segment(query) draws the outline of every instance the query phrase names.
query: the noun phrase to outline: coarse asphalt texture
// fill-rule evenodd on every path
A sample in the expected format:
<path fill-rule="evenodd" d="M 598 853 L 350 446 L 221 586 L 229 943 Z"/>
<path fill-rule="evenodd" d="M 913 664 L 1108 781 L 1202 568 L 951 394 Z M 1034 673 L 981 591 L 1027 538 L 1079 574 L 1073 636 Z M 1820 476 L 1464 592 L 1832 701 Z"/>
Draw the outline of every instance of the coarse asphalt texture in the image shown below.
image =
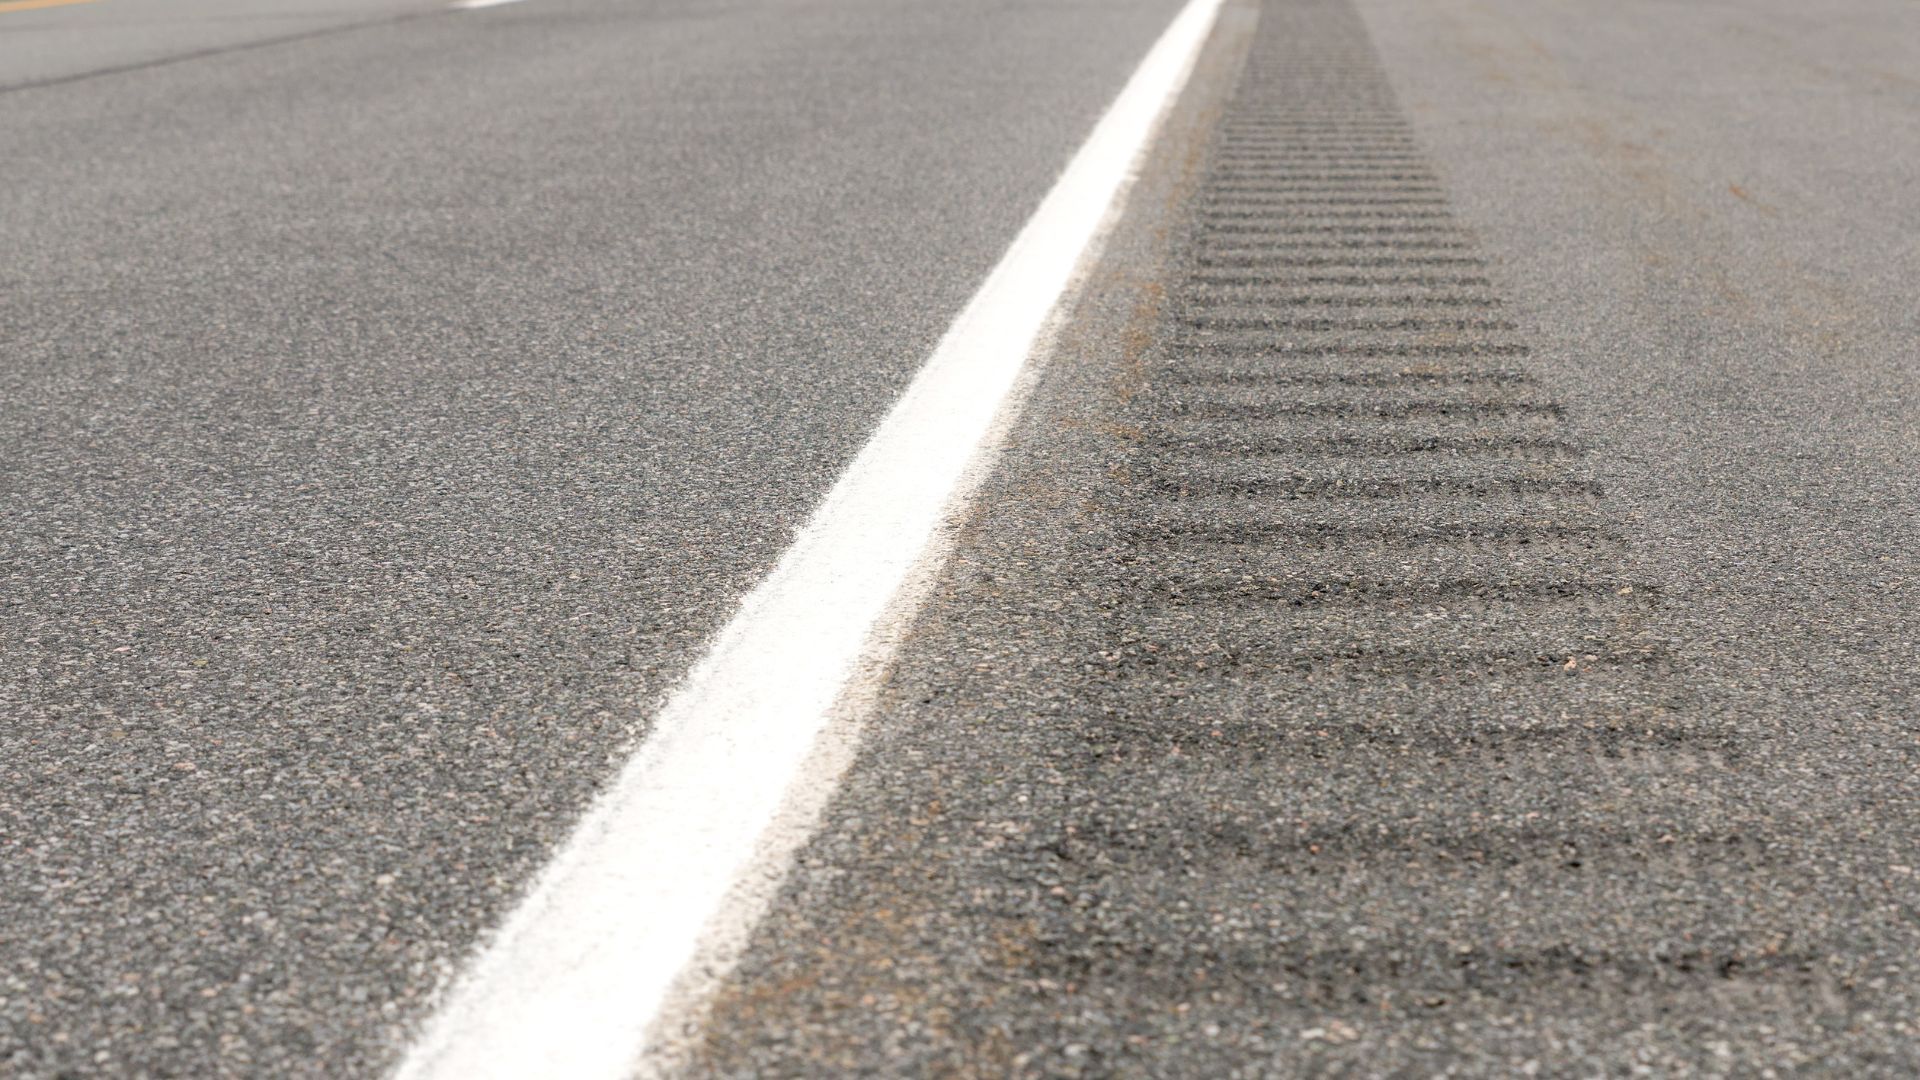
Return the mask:
<path fill-rule="evenodd" d="M 679 1047 L 690 1075 L 1911 1075 L 1920 1070 L 1920 622 L 1913 537 L 1919 524 L 1920 10 L 1897 0 L 1702 5 L 1626 0 L 1595 10 L 1517 0 L 1232 0 L 888 684 L 859 758 L 747 955 Z M 505 910 L 738 595 L 762 574 L 1021 223 L 1176 6 L 1170 2 L 996 4 L 537 0 L 463 16 L 404 0 L 315 0 L 275 27 L 226 0 L 182 0 L 164 41 L 132 0 L 0 15 L 0 64 L 0 137 L 0 585 L 0 1075 L 378 1075 L 465 952 Z"/>
<path fill-rule="evenodd" d="M 1604 15 L 1520 1 L 1271 0 L 1229 4 L 1212 50 L 869 722 L 862 755 L 704 1026 L 684 1032 L 693 1075 L 1226 1076 L 1580 1075 L 1909 1076 L 1920 1070 L 1920 554 L 1920 325 L 1908 294 L 1920 271 L 1920 12 L 1901 4 L 1614 5 Z"/>
<path fill-rule="evenodd" d="M 445 0 L 300 0 L 296 3 L 261 4 L 252 0 L 191 0 L 182 3 L 151 0 L 38 0 L 47 5 L 9 9 L 7 0 L 0 2 L 0 91 L 37 86 L 195 60 L 223 53 L 287 43 L 315 36 L 374 27 L 448 12 Z"/>
<path fill-rule="evenodd" d="M 168 48 L 163 63 L 0 94 L 0 658 L 0 1076 L 375 1076 L 394 1062 L 430 996 L 518 894 L 736 598 L 763 574 L 1003 250 L 1177 8 L 1172 0 L 1072 3 L 536 0 L 482 11 L 413 17 L 424 5 L 312 4 L 307 13 L 363 10 L 373 22 L 308 36 L 200 55 L 180 52 L 237 43 L 225 0 L 179 0 L 164 15 L 207 36 Z M 105 1 L 0 16 L 1 56 L 37 41 L 44 70 L 70 75 L 121 65 L 155 4 Z"/>

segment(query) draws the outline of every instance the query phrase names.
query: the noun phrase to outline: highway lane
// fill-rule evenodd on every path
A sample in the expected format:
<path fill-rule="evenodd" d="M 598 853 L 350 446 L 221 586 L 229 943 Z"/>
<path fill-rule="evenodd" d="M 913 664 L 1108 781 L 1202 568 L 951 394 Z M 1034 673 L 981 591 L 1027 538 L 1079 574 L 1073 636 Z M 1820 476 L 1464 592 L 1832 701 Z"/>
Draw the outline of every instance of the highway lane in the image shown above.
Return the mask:
<path fill-rule="evenodd" d="M 445 0 L 300 0 L 296 3 L 261 4 L 244 0 L 196 0 L 188 5 L 157 0 L 0 0 L 0 90 L 185 59 L 363 25 L 440 13 L 446 9 Z"/>
<path fill-rule="evenodd" d="M 870 721 L 864 752 L 690 1051 L 699 1075 L 1712 1075 L 1909 1076 L 1919 1067 L 1920 793 L 1920 555 L 1920 371 L 1911 284 L 1920 274 L 1920 103 L 1915 9 L 1877 0 L 1825 6 L 1271 0 L 1228 5 L 1221 42 L 1242 78 L 1216 127 L 1199 101 L 1112 248 Z"/>
<path fill-rule="evenodd" d="M 1163 0 L 1085 5 L 533 1 L 486 9 L 379 23 L 0 94 L 0 446 L 3 450 L 0 592 L 0 1062 L 9 1074 L 348 1075 L 388 1065 L 428 996 L 515 894 L 740 592 L 762 574 L 1014 233 L 1175 8 Z M 86 73 L 143 58 L 151 6 L 104 1 L 0 16 L 0 37 L 63 17 L 98 33 L 64 32 L 0 84 Z M 216 18 L 230 6 L 168 4 L 167 57 L 257 39 Z M 377 12 L 337 6 L 328 21 Z"/>

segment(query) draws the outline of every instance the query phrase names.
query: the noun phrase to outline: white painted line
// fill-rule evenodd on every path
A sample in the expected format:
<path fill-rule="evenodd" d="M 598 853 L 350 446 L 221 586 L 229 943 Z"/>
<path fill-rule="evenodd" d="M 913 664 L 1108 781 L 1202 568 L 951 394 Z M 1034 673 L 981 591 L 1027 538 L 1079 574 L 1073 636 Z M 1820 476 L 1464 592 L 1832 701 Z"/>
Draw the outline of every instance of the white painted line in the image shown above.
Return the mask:
<path fill-rule="evenodd" d="M 448 6 L 455 10 L 470 10 L 502 5 L 512 3 L 521 2 L 521 0 L 455 0 Z"/>
<path fill-rule="evenodd" d="M 950 543 L 950 521 L 982 476 L 1061 303 L 1109 230 L 1152 134 L 1191 71 L 1222 0 L 1190 0 L 1152 49 L 1003 257 L 768 578 L 752 591 L 664 707 L 639 749 L 448 995 L 398 1069 L 400 1080 L 624 1079 L 657 1053 L 666 1014 L 698 1015 L 688 1003 L 729 967 L 851 754 L 851 736 L 831 722 L 873 687 L 930 568 Z"/>

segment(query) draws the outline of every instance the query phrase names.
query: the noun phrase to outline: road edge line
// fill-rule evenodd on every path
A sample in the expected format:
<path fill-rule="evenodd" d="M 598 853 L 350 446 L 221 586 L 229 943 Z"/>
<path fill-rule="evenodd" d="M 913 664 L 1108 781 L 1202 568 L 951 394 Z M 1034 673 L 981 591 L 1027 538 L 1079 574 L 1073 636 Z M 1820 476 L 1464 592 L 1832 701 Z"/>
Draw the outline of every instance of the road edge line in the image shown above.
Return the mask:
<path fill-rule="evenodd" d="M 1196 64 L 1224 0 L 1188 0 L 1149 51 L 1016 238 L 767 578 L 754 588 L 668 700 L 638 748 L 440 1001 L 394 1072 L 398 1080 L 483 1080 L 490 1077 L 625 1078 L 652 1057 L 668 1018 L 698 1011 L 689 1001 L 725 976 L 852 758 L 856 734 L 848 724 L 872 693 L 952 537 L 955 517 L 982 480 L 1033 379 L 1059 314 L 1114 225 L 1147 150 Z"/>

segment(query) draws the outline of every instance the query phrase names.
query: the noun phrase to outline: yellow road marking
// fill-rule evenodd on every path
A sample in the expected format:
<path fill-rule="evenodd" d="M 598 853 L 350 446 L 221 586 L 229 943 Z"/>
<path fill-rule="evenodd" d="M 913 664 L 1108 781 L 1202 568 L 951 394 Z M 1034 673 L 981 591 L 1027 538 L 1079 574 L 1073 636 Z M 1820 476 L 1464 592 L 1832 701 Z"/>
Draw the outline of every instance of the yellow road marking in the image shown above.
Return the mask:
<path fill-rule="evenodd" d="M 94 0 L 4 0 L 0 5 L 0 14 L 92 2 Z"/>

